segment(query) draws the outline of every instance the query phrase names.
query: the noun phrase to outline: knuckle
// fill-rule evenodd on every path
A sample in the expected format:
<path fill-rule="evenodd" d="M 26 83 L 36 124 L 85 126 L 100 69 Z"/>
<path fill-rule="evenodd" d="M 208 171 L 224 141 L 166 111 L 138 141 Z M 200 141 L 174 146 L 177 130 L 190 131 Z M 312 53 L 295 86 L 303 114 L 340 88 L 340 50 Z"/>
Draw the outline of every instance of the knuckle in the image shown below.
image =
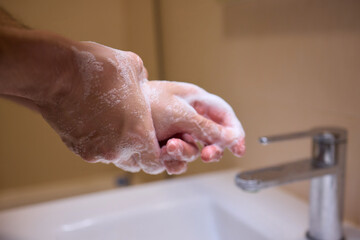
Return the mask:
<path fill-rule="evenodd" d="M 140 57 L 140 56 L 133 52 L 128 52 L 128 55 L 129 59 L 131 62 L 137 69 L 142 70 L 144 66 L 143 61 Z"/>
<path fill-rule="evenodd" d="M 211 126 L 210 122 L 208 121 L 209 120 L 203 117 L 201 117 L 199 121 L 199 126 L 204 130 L 208 130 Z"/>
<path fill-rule="evenodd" d="M 112 161 L 116 159 L 118 154 L 117 153 L 115 150 L 105 150 L 104 152 L 103 150 L 101 154 L 102 158 L 103 158 L 107 160 Z"/>

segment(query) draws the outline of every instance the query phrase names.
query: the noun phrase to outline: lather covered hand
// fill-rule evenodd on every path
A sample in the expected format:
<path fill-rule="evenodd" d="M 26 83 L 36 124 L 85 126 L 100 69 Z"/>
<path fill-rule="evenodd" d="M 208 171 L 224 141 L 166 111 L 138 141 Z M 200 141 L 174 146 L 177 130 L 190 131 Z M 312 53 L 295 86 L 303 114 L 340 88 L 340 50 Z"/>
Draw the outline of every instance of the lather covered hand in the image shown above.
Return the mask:
<path fill-rule="evenodd" d="M 187 163 L 196 159 L 200 152 L 197 146 L 196 142 L 200 143 L 204 146 L 201 151 L 201 157 L 204 162 L 209 162 L 218 161 L 221 157 L 225 148 L 229 148 L 234 155 L 238 156 L 242 156 L 245 151 L 244 132 L 240 123 L 230 106 L 224 100 L 219 97 L 209 93 L 195 85 L 186 83 L 162 81 L 148 81 L 144 84 L 145 96 L 149 98 L 154 126 L 155 128 L 157 140 L 160 142 L 161 150 L 160 160 L 164 165 L 168 173 L 181 173 L 186 171 Z"/>
<path fill-rule="evenodd" d="M 229 148 L 235 155 L 240 156 L 244 153 L 244 131 L 230 106 L 220 98 L 192 84 L 162 81 L 148 81 L 146 71 L 140 58 L 134 53 L 117 50 L 93 42 L 77 42 L 41 31 L 12 28 L 0 28 L 1 40 L 0 48 L 2 55 L 0 69 L 0 95 L 21 103 L 38 111 L 55 130 L 70 149 L 87 161 L 111 163 L 127 171 L 134 172 L 142 170 L 150 174 L 157 174 L 165 170 L 170 174 L 179 174 L 185 171 L 188 163 L 194 160 L 200 155 L 204 162 L 219 161 L 225 148 Z M 200 153 L 197 142 L 204 146 Z"/>
<path fill-rule="evenodd" d="M 140 58 L 134 53 L 117 50 L 94 43 L 84 42 L 72 48 L 77 68 L 73 85 L 71 91 L 62 100 L 60 105 L 55 105 L 44 106 L 40 108 L 42 114 L 58 132 L 62 139 L 70 149 L 89 162 L 113 163 L 118 167 L 131 172 L 142 170 L 150 174 L 157 174 L 165 170 L 170 174 L 179 174 L 186 171 L 187 163 L 193 161 L 200 155 L 204 162 L 219 161 L 225 148 L 229 148 L 235 155 L 240 156 L 244 153 L 244 132 L 231 107 L 222 99 L 192 84 L 163 81 L 148 81 L 146 71 Z M 200 152 L 197 142 L 204 146 Z"/>

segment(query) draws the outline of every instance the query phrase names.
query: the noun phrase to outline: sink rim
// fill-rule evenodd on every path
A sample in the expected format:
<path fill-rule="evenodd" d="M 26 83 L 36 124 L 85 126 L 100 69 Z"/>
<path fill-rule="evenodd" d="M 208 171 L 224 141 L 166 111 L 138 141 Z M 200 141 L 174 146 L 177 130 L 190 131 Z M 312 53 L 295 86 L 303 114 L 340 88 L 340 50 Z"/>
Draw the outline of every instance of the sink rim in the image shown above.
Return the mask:
<path fill-rule="evenodd" d="M 48 239 L 53 237 L 55 232 L 59 231 L 59 226 L 90 217 L 97 217 L 113 211 L 124 211 L 132 207 L 147 206 L 141 199 L 146 196 L 153 201 L 165 202 L 177 199 L 183 200 L 187 198 L 205 197 L 222 206 L 235 217 L 249 226 L 260 234 L 273 236 L 278 238 L 297 239 L 304 234 L 307 228 L 308 220 L 307 204 L 303 201 L 288 193 L 276 188 L 264 190 L 255 194 L 243 192 L 235 186 L 234 177 L 240 170 L 228 170 L 224 171 L 162 181 L 118 189 L 99 192 L 63 199 L 7 210 L 0 212 L 0 234 L 14 232 L 20 234 L 15 224 L 22 224 L 24 233 L 31 232 L 38 237 L 46 233 Z M 67 212 L 70 207 L 72 212 L 47 221 L 48 228 L 34 229 L 27 219 L 32 219 L 32 224 L 52 214 Z M 114 200 L 121 204 L 113 205 Z M 241 204 L 244 200 L 247 204 Z M 285 233 L 282 229 L 287 229 Z M 82 206 L 86 203 L 86 207 Z"/>

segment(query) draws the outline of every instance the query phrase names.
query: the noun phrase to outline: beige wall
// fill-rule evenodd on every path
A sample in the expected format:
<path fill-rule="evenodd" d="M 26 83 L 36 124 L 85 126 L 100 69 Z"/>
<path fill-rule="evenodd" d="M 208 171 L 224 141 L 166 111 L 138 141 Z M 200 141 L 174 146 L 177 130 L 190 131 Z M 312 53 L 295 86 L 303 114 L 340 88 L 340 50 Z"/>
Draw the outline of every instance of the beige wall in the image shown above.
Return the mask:
<path fill-rule="evenodd" d="M 350 131 L 346 202 L 346 217 L 360 224 L 360 210 L 358 206 L 360 177 L 357 173 L 360 168 L 359 156 L 360 132 L 359 89 L 360 65 L 360 3 L 348 0 L 342 1 L 249 0 L 229 1 L 205 0 L 162 0 L 161 4 L 164 55 L 164 70 L 166 79 L 193 82 L 226 99 L 235 109 L 247 132 L 247 156 L 239 160 L 226 153 L 220 164 L 204 164 L 199 161 L 191 164 L 187 174 L 210 171 L 227 168 L 253 168 L 296 159 L 310 155 L 309 141 L 296 141 L 264 147 L 257 144 L 257 137 L 263 134 L 284 133 L 322 125 L 334 125 L 347 127 Z M 152 0 L 114 0 L 98 1 L 78 0 L 74 1 L 44 0 L 0 0 L 0 4 L 30 26 L 54 31 L 74 39 L 96 41 L 116 48 L 132 50 L 140 54 L 149 70 L 151 79 L 156 79 L 158 75 L 157 54 Z M 87 178 L 105 174 L 122 174 L 121 170 L 101 164 L 87 164 L 67 150 L 56 135 L 38 115 L 12 103 L 0 99 L 0 190 L 18 188 L 80 177 Z M 303 197 L 307 195 L 307 183 L 289 185 L 287 189 Z M 160 178 L 138 174 L 142 179 L 151 180 Z"/>
<path fill-rule="evenodd" d="M 360 1 L 327 1 L 263 0 L 220 1 L 212 0 L 176 0 L 170 1 L 162 0 L 164 39 L 165 65 L 166 78 L 173 80 L 193 82 L 224 98 L 233 106 L 244 126 L 247 134 L 247 156 L 240 160 L 227 156 L 225 162 L 233 161 L 237 166 L 248 169 L 288 161 L 302 157 L 310 156 L 310 141 L 303 140 L 271 145 L 264 147 L 257 143 L 257 137 L 266 134 L 285 133 L 325 125 L 343 126 L 349 130 L 346 201 L 346 218 L 360 223 L 360 209 L 359 205 L 360 193 L 360 106 Z M 308 188 L 307 183 L 289 185 L 286 189 L 306 198 Z"/>

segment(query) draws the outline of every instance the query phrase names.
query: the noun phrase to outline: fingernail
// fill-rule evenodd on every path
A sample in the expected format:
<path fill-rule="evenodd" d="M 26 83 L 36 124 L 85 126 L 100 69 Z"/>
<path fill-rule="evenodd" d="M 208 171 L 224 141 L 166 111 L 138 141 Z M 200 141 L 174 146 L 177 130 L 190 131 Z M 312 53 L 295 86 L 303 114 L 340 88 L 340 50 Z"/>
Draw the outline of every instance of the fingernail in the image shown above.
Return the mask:
<path fill-rule="evenodd" d="M 219 162 L 221 157 L 221 155 L 222 155 L 220 150 L 218 150 L 212 154 L 210 158 L 210 161 L 208 162 Z"/>
<path fill-rule="evenodd" d="M 172 142 L 174 141 L 169 140 L 169 143 L 167 145 L 167 151 L 168 153 L 172 153 L 176 151 L 177 148 L 176 143 Z"/>
<path fill-rule="evenodd" d="M 220 147 L 216 146 L 212 145 L 214 146 L 212 146 L 205 150 L 206 151 L 201 153 L 203 154 L 201 156 L 203 161 L 206 162 L 218 162 L 220 159 L 222 155 L 222 149 Z"/>

